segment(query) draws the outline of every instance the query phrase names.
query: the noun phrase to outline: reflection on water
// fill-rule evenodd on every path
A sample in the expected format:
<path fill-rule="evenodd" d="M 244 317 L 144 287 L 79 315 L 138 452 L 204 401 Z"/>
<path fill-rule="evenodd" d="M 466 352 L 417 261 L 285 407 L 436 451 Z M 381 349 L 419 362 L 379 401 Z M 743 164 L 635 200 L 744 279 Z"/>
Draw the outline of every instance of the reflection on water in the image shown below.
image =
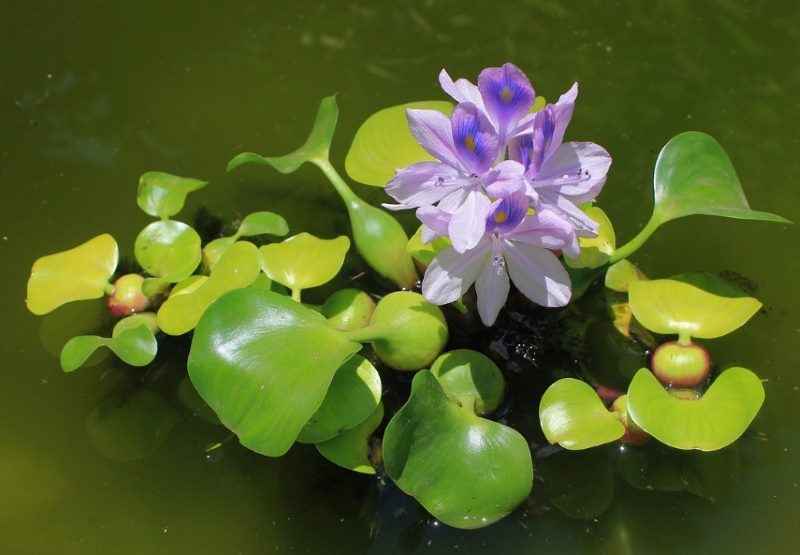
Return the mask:
<path fill-rule="evenodd" d="M 88 333 L 93 303 L 64 308 L 40 321 L 24 311 L 24 281 L 34 257 L 66 248 L 101 232 L 112 231 L 125 252 L 147 219 L 133 205 L 136 180 L 143 171 L 158 170 L 208 179 L 207 195 L 190 200 L 187 215 L 203 204 L 227 220 L 257 208 L 283 213 L 293 230 L 331 236 L 349 229 L 339 201 L 313 168 L 288 178 L 258 168 L 225 175 L 225 162 L 242 149 L 279 154 L 302 142 L 319 98 L 336 91 L 342 114 L 332 160 L 339 166 L 358 123 L 379 108 L 416 99 L 442 98 L 435 77 L 443 66 L 453 75 L 475 75 L 483 67 L 511 60 L 531 75 L 538 93 L 552 99 L 577 79 L 582 89 L 568 138 L 603 143 L 615 158 L 601 201 L 622 242 L 639 230 L 649 212 L 652 166 L 657 150 L 675 133 L 694 128 L 716 136 L 731 155 L 752 205 L 794 217 L 800 210 L 795 184 L 800 177 L 798 147 L 800 67 L 792 57 L 800 41 L 800 5 L 793 2 L 561 2 L 532 0 L 488 6 L 474 2 L 322 3 L 231 2 L 223 4 L 176 2 L 105 3 L 93 0 L 81 3 L 43 2 L 9 8 L 0 24 L 5 55 L 0 63 L 0 188 L 5 196 L 0 208 L 0 246 L 4 261 L 2 409 L 4 446 L 0 455 L 0 550 L 4 553 L 258 553 L 272 551 L 344 553 L 554 553 L 742 552 L 756 549 L 790 553 L 800 534 L 796 419 L 800 405 L 797 349 L 798 328 L 797 231 L 759 224 L 694 218 L 665 227 L 637 257 L 648 275 L 660 277 L 695 269 L 738 272 L 757 285 L 767 310 L 748 327 L 710 345 L 714 360 L 748 365 L 766 378 L 767 402 L 753 429 L 733 450 L 714 456 L 661 454 L 653 447 L 621 454 L 605 450 L 579 456 L 548 448 L 535 435 L 537 398 L 517 395 L 514 425 L 530 432 L 537 461 L 534 493 L 523 507 L 491 528 L 466 533 L 441 526 L 392 484 L 343 472 L 301 445 L 279 460 L 258 456 L 240 447 L 193 399 L 184 382 L 185 344 L 164 347 L 175 355 L 147 370 L 110 367 L 109 359 L 65 376 L 52 356 L 70 333 Z M 561 368 L 542 368 L 543 346 L 530 338 L 516 351 L 496 337 L 489 337 L 521 387 L 536 390 Z M 594 320 L 585 331 L 595 352 L 582 371 L 610 379 L 635 367 L 643 353 L 627 353 L 625 368 L 607 368 L 619 346 L 607 340 L 607 325 Z M 145 416 L 149 433 L 139 437 L 125 426 Z M 385 201 L 379 190 L 357 188 L 371 202 Z"/>

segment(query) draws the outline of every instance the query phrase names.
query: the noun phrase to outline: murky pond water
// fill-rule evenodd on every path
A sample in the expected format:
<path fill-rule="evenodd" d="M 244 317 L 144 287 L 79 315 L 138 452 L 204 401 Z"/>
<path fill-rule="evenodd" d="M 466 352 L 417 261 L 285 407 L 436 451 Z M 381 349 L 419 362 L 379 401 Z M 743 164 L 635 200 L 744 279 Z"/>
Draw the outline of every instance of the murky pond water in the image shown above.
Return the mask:
<path fill-rule="evenodd" d="M 696 480 L 723 480 L 722 495 L 663 492 L 634 489 L 608 464 L 620 454 L 602 452 L 582 468 L 596 468 L 582 486 L 587 495 L 576 504 L 610 503 L 603 513 L 591 519 L 573 519 L 554 506 L 540 478 L 528 503 L 497 525 L 472 533 L 454 530 L 427 519 L 415 502 L 380 480 L 341 472 L 307 448 L 295 448 L 281 460 L 260 457 L 229 441 L 224 431 L 180 403 L 184 346 L 177 340 L 147 373 L 106 363 L 64 375 L 53 355 L 70 333 L 91 328 L 93 306 L 70 309 L 42 319 L 27 313 L 23 302 L 30 263 L 40 255 L 68 248 L 104 231 L 114 234 L 128 257 L 135 235 L 149 220 L 133 202 L 138 175 L 153 169 L 210 180 L 209 187 L 189 200 L 188 214 L 203 206 L 226 219 L 260 208 L 282 212 L 293 228 L 327 236 L 348 231 L 346 215 L 332 190 L 312 167 L 287 177 L 256 167 L 225 175 L 225 163 L 242 148 L 278 155 L 302 142 L 320 97 L 337 91 L 341 117 L 332 159 L 340 166 L 354 129 L 375 109 L 412 100 L 444 98 L 435 81 L 439 69 L 474 79 L 481 68 L 512 60 L 530 75 L 538 92 L 553 100 L 576 79 L 582 88 L 568 138 L 591 140 L 606 147 L 615 159 L 600 205 L 610 214 L 620 238 L 629 239 L 650 215 L 652 166 L 659 148 L 675 133 L 694 128 L 714 135 L 730 154 L 753 207 L 800 219 L 798 136 L 800 125 L 800 8 L 796 2 L 506 2 L 490 9 L 488 3 L 427 1 L 390 3 L 166 2 L 45 2 L 5 5 L 0 23 L 0 192 L 0 251 L 4 260 L 0 392 L 0 553 L 256 553 L 276 551 L 348 553 L 623 553 L 792 552 L 800 543 L 800 438 L 796 424 L 800 411 L 800 307 L 798 229 L 788 226 L 694 217 L 664 227 L 635 258 L 650 276 L 665 276 L 689 270 L 733 271 L 750 281 L 766 308 L 746 328 L 708 344 L 716 360 L 749 366 L 764 379 L 767 403 L 733 455 Z M 357 189 L 378 203 L 381 191 Z M 548 465 L 537 458 L 537 473 Z"/>

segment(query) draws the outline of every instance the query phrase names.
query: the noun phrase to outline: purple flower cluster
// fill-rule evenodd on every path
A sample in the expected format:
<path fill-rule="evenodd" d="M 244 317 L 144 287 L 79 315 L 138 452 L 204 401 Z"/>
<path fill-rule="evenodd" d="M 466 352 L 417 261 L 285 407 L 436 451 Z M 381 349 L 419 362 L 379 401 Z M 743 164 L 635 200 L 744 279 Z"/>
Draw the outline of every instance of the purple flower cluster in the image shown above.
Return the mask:
<path fill-rule="evenodd" d="M 568 258 L 579 255 L 578 237 L 596 237 L 598 226 L 578 206 L 596 198 L 604 183 L 611 159 L 606 150 L 592 142 L 562 142 L 577 95 L 577 82 L 557 102 L 531 114 L 536 92 L 523 72 L 508 62 L 501 67 L 487 68 L 480 73 L 477 86 L 465 79 L 452 80 L 444 69 L 438 77 L 443 90 L 458 102 L 449 118 L 439 111 L 408 109 L 407 115 L 412 135 L 436 161 L 419 162 L 398 171 L 385 189 L 399 204 L 386 206 L 393 209 L 414 208 L 423 226 L 422 236 L 425 243 L 444 235 L 452 245 L 440 252 L 428 268 L 421 288 L 427 301 L 440 305 L 456 301 L 475 283 L 480 317 L 487 327 L 493 324 L 510 291 L 509 277 L 519 291 L 538 304 L 550 307 L 566 306 L 571 296 L 571 283 L 567 273 L 554 251 L 561 251 Z"/>

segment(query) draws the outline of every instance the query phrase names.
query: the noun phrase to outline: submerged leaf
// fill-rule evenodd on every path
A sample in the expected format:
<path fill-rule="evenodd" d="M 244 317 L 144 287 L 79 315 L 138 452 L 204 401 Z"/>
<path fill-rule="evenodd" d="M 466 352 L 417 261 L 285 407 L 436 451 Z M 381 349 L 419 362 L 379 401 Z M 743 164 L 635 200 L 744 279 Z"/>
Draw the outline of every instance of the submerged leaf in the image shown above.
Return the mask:
<path fill-rule="evenodd" d="M 552 444 L 557 443 L 566 449 L 575 450 L 585 449 L 617 440 L 625 434 L 625 428 L 616 416 L 609 412 L 594 389 L 585 382 L 572 378 L 563 378 L 552 384 L 545 392 L 540 401 L 539 416 L 542 429 L 548 441 Z"/>
<path fill-rule="evenodd" d="M 335 96 L 328 96 L 321 101 L 312 129 L 306 141 L 301 147 L 289 154 L 278 157 L 264 157 L 251 152 L 240 153 L 228 163 L 227 170 L 229 172 L 242 165 L 248 163 L 271 166 L 280 172 L 286 174 L 292 173 L 305 162 L 317 160 L 327 160 L 330 146 L 338 118 L 338 108 L 336 103 Z"/>
<path fill-rule="evenodd" d="M 449 116 L 453 108 L 452 103 L 445 101 L 419 101 L 383 109 L 373 114 L 362 124 L 356 133 L 345 160 L 345 169 L 351 179 L 369 185 L 383 187 L 394 175 L 397 169 L 404 168 L 413 163 L 433 159 L 417 142 L 411 133 L 406 115 L 406 109 L 421 109 L 438 110 Z"/>
<path fill-rule="evenodd" d="M 724 447 L 734 442 L 742 435 L 758 412 L 764 400 L 764 389 L 758 377 L 746 368 L 734 367 L 726 370 L 719 375 L 703 396 L 698 399 L 679 399 L 666 390 L 651 372 L 644 368 L 639 370 L 630 384 L 628 392 L 628 413 L 638 426 L 664 444 L 679 449 L 698 449 L 702 451 L 713 451 Z"/>
<path fill-rule="evenodd" d="M 365 474 L 375 474 L 376 471 L 369 458 L 369 440 L 382 421 L 384 414 L 384 405 L 380 402 L 373 412 L 357 426 L 344 431 L 330 440 L 315 444 L 319 453 L 328 460 L 346 469 Z"/>
<path fill-rule="evenodd" d="M 26 302 L 29 310 L 36 315 L 43 315 L 68 302 L 102 297 L 110 287 L 109 283 L 118 263 L 118 245 L 110 234 L 102 234 L 72 249 L 39 258 L 34 262 L 27 285 L 27 297 Z"/>
<path fill-rule="evenodd" d="M 173 220 L 152 222 L 140 232 L 135 241 L 134 250 L 136 260 L 148 273 L 169 282 L 178 282 L 192 274 L 201 261 L 201 239 L 195 230 L 187 224 Z"/>
<path fill-rule="evenodd" d="M 189 375 L 199 394 L 216 413 L 225 426 L 238 435 L 241 443 L 256 452 L 270 456 L 281 456 L 291 447 L 301 430 L 322 404 L 336 370 L 361 348 L 360 344 L 349 340 L 330 326 L 322 315 L 280 294 L 253 288 L 230 291 L 218 299 L 205 311 L 195 330 L 188 361 Z"/>
<path fill-rule="evenodd" d="M 409 400 L 392 419 L 385 430 L 383 445 L 386 471 L 400 488 L 417 499 L 434 517 L 451 526 L 468 529 L 487 526 L 508 514 L 528 496 L 532 486 L 533 470 L 529 447 L 526 440 L 512 428 L 477 416 L 448 398 L 436 378 L 426 369 L 415 375 Z"/>
<path fill-rule="evenodd" d="M 635 317 L 646 328 L 656 333 L 665 334 L 678 334 L 683 337 L 712 338 L 724 336 L 746 323 L 762 306 L 757 299 L 750 297 L 713 275 L 706 273 L 695 273 L 676 276 L 671 279 L 666 279 L 632 282 L 629 288 L 629 303 Z"/>
<path fill-rule="evenodd" d="M 207 182 L 195 179 L 180 177 L 161 172 L 147 172 L 140 177 L 137 195 L 137 203 L 144 212 L 150 215 L 164 219 L 174 216 L 183 208 L 186 196 L 191 192 L 198 190 L 206 186 Z"/>

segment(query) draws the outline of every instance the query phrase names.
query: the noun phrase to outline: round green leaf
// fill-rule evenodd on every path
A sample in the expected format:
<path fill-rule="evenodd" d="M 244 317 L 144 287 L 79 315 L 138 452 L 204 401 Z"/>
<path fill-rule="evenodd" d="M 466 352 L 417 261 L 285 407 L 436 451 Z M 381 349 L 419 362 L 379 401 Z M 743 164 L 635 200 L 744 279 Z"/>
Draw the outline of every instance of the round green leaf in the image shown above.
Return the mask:
<path fill-rule="evenodd" d="M 491 359 L 479 352 L 466 349 L 460 349 L 445 353 L 438 357 L 431 366 L 430 371 L 439 381 L 448 397 L 479 415 L 491 413 L 498 407 L 502 400 L 505 392 L 505 381 L 501 372 Z"/>
<path fill-rule="evenodd" d="M 170 282 L 178 282 L 191 275 L 201 261 L 201 239 L 195 230 L 185 223 L 172 220 L 154 222 L 145 227 L 136 238 L 134 247 L 135 257 L 138 263 L 150 274 Z"/>
<path fill-rule="evenodd" d="M 652 220 L 661 224 L 674 219 L 695 214 L 703 214 L 735 218 L 792 223 L 784 218 L 767 212 L 754 211 L 750 208 L 732 164 L 722 147 L 713 137 L 701 132 L 688 131 L 674 137 L 662 148 L 656 163 L 654 178 L 655 205 Z"/>
<path fill-rule="evenodd" d="M 215 300 L 228 291 L 249 286 L 260 273 L 260 259 L 258 250 L 252 243 L 241 241 L 231 246 L 217 263 L 207 280 L 198 279 L 177 291 L 167 299 L 158 311 L 158 323 L 161 330 L 170 335 L 181 335 L 193 329 L 203 313 Z"/>
<path fill-rule="evenodd" d="M 694 337 L 710 339 L 725 335 L 740 327 L 756 313 L 762 306 L 758 300 L 744 294 L 711 274 L 700 273 L 696 274 L 686 274 L 667 279 L 632 282 L 629 287 L 629 302 L 635 318 L 646 328 L 659 334 L 678 334 L 685 338 Z"/>
<path fill-rule="evenodd" d="M 102 297 L 110 286 L 109 281 L 115 271 L 118 261 L 118 248 L 116 242 L 110 234 L 102 234 L 72 249 L 39 258 L 34 262 L 27 285 L 27 297 L 26 302 L 29 310 L 36 315 L 43 315 L 68 302 Z"/>
<path fill-rule="evenodd" d="M 383 404 L 379 403 L 373 412 L 357 426 L 344 431 L 330 440 L 315 444 L 320 454 L 328 460 L 346 469 L 365 474 L 375 474 L 376 471 L 369 459 L 369 439 L 380 424 L 383 418 L 384 412 Z"/>
<path fill-rule="evenodd" d="M 433 159 L 416 141 L 410 131 L 406 115 L 407 108 L 437 110 L 449 116 L 453 108 L 453 104 L 446 101 L 418 101 L 383 109 L 370 116 L 357 131 L 345 160 L 345 169 L 351 179 L 369 185 L 383 187 L 394 175 L 396 170 L 408 166 L 413 163 Z"/>
<path fill-rule="evenodd" d="M 448 398 L 436 378 L 426 369 L 415 375 L 409 400 L 392 419 L 385 430 L 383 443 L 385 467 L 388 474 L 402 490 L 416 498 L 434 517 L 451 526 L 468 529 L 487 526 L 508 514 L 528 496 L 532 486 L 533 470 L 529 447 L 525 439 L 513 429 L 478 416 Z"/>
<path fill-rule="evenodd" d="M 248 215 L 243 219 L 236 233 L 237 236 L 253 236 L 267 234 L 277 236 L 284 236 L 288 234 L 289 228 L 285 219 L 281 216 L 275 213 L 267 211 L 259 211 Z"/>
<path fill-rule="evenodd" d="M 136 313 L 121 319 L 115 325 L 112 331 L 112 337 L 116 337 L 122 333 L 137 326 L 144 325 L 154 334 L 158 333 L 159 329 L 156 314 L 152 312 L 143 312 L 141 313 Z"/>
<path fill-rule="evenodd" d="M 552 444 L 557 443 L 566 449 L 575 450 L 585 449 L 617 440 L 624 435 L 625 429 L 619 419 L 609 412 L 594 389 L 583 381 L 572 378 L 563 378 L 552 384 L 545 392 L 540 402 L 539 411 L 540 424 L 547 440 Z"/>
<path fill-rule="evenodd" d="M 336 370 L 361 348 L 360 344 L 346 339 L 342 333 L 330 327 L 323 316 L 280 294 L 253 288 L 230 291 L 218 299 L 205 311 L 195 330 L 188 360 L 189 375 L 199 394 L 216 413 L 225 426 L 238 435 L 241 443 L 256 452 L 270 456 L 281 456 L 291 447 L 303 427 L 322 404 Z"/>
<path fill-rule="evenodd" d="M 731 444 L 743 434 L 761 407 L 765 396 L 764 389 L 758 377 L 748 369 L 734 366 L 721 373 L 702 397 L 695 400 L 678 399 L 667 391 L 648 369 L 640 369 L 630 384 L 628 392 L 628 413 L 638 426 L 664 444 L 679 449 L 698 449 L 702 451 L 713 451 Z"/>
<path fill-rule="evenodd" d="M 94 352 L 98 348 L 105 346 L 113 352 L 124 362 L 132 366 L 145 366 L 154 360 L 157 350 L 157 342 L 153 333 L 146 325 L 142 324 L 125 330 L 110 339 L 92 335 L 74 337 L 65 344 L 62 350 L 60 360 L 62 368 L 65 372 L 70 372 L 82 366 Z"/>
<path fill-rule="evenodd" d="M 636 265 L 630 262 L 626 259 L 623 259 L 609 267 L 606 272 L 605 279 L 605 286 L 614 291 L 628 293 L 631 282 L 647 280 L 647 278 Z"/>
<path fill-rule="evenodd" d="M 350 240 L 344 235 L 328 241 L 304 232 L 289 238 L 280 243 L 265 245 L 259 249 L 262 257 L 262 268 L 269 278 L 295 291 L 318 286 L 328 282 L 338 274 L 350 245 Z"/>
<path fill-rule="evenodd" d="M 321 406 L 305 425 L 296 440 L 303 443 L 318 443 L 331 439 L 344 431 L 361 423 L 374 411 L 381 399 L 381 382 L 379 373 L 368 360 L 358 355 L 354 355 L 336 372 Z"/>
<path fill-rule="evenodd" d="M 564 258 L 565 264 L 573 268 L 597 268 L 606 264 L 616 247 L 616 239 L 613 226 L 605 212 L 598 207 L 592 206 L 583 211 L 591 218 L 599 224 L 598 237 L 579 237 L 580 253 L 576 259 Z"/>
<path fill-rule="evenodd" d="M 370 322 L 376 306 L 372 298 L 366 292 L 353 288 L 345 288 L 337 291 L 328 297 L 321 308 L 321 312 L 333 327 L 342 331 L 347 331 L 366 327 Z"/>
<path fill-rule="evenodd" d="M 195 179 L 180 177 L 161 172 L 147 172 L 140 177 L 137 195 L 137 203 L 144 212 L 150 215 L 164 219 L 172 217 L 183 208 L 186 196 L 191 192 L 198 190 L 206 186 L 207 182 Z"/>
<path fill-rule="evenodd" d="M 159 395 L 149 390 L 137 389 L 133 393 L 122 397 L 115 395 L 106 400 L 89 414 L 86 421 L 86 426 L 90 443 L 104 456 L 115 461 L 130 461 L 143 459 L 154 453 L 169 435 L 177 419 L 176 411 Z"/>

